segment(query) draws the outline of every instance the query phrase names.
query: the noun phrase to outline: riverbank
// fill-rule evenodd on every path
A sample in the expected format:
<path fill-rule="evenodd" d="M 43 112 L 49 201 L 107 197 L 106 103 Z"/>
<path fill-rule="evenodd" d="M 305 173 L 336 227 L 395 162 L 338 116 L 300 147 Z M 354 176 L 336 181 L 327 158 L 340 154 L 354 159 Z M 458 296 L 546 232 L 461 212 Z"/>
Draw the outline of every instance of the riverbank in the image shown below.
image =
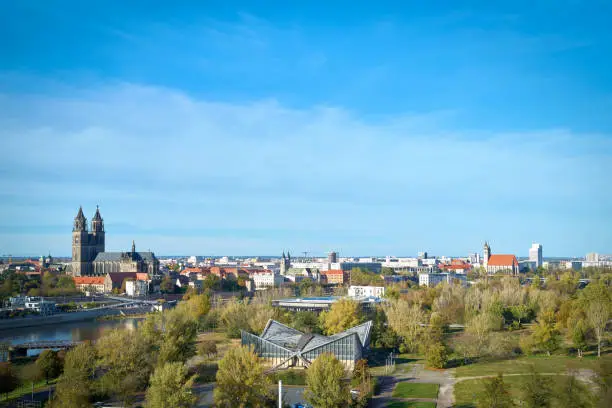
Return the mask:
<path fill-rule="evenodd" d="M 149 312 L 147 313 L 129 314 L 125 314 L 107 315 L 96 318 L 96 321 L 112 321 L 116 320 L 133 319 L 144 319 L 151 313 L 155 313 L 153 312 Z"/>
<path fill-rule="evenodd" d="M 93 320 L 102 316 L 121 314 L 118 309 L 105 308 L 104 309 L 88 310 L 66 313 L 62 313 L 46 316 L 36 316 L 21 318 L 4 319 L 0 320 L 0 332 L 19 328 L 32 327 L 65 323 L 89 320 Z"/>

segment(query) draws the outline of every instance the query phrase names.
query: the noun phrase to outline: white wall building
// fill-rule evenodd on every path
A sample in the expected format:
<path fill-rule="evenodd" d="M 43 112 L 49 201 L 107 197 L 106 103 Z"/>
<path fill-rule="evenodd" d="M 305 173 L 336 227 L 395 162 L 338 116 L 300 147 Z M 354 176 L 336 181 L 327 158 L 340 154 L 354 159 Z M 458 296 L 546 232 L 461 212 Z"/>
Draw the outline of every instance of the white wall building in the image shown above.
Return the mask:
<path fill-rule="evenodd" d="M 459 281 L 464 287 L 467 283 L 467 279 L 465 275 L 449 273 L 424 273 L 419 275 L 419 285 L 424 286 L 433 287 L 441 283 L 445 282 L 450 284 L 455 281 Z"/>
<path fill-rule="evenodd" d="M 47 301 L 41 298 L 35 298 L 26 298 L 25 307 L 26 309 L 35 311 L 43 315 L 50 315 L 56 312 L 56 303 L 51 301 Z"/>
<path fill-rule="evenodd" d="M 534 262 L 535 262 L 536 269 L 537 268 L 543 266 L 542 245 L 538 243 L 533 243 L 530 249 L 529 250 L 529 261 Z"/>
<path fill-rule="evenodd" d="M 599 262 L 599 254 L 597 253 L 588 253 L 585 258 L 586 261 L 589 262 Z"/>
<path fill-rule="evenodd" d="M 262 290 L 271 287 L 277 287 L 281 285 L 284 281 L 284 277 L 282 275 L 269 271 L 267 272 L 255 272 L 251 274 L 251 277 L 255 286 L 255 290 Z"/>
<path fill-rule="evenodd" d="M 141 280 L 126 280 L 126 284 L 125 291 L 128 296 L 144 296 L 148 291 L 148 285 L 147 281 Z"/>
<path fill-rule="evenodd" d="M 370 297 L 384 297 L 385 289 L 384 287 L 370 286 L 350 286 L 348 292 L 348 296 L 353 298 Z"/>

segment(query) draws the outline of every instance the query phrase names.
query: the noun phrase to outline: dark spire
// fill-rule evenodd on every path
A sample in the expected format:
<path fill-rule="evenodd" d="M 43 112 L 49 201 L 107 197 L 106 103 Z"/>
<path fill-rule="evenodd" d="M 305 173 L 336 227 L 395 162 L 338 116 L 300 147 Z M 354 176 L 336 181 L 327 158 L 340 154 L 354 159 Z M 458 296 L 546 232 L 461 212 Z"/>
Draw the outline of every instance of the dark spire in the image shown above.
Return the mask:
<path fill-rule="evenodd" d="M 82 206 L 80 206 L 79 209 L 78 213 L 74 220 L 74 224 L 73 231 L 86 231 L 87 229 L 87 221 L 83 213 Z"/>
<path fill-rule="evenodd" d="M 135 247 L 135 242 L 133 239 L 132 248 L 132 253 L 134 254 L 136 252 Z"/>
<path fill-rule="evenodd" d="M 92 230 L 95 232 L 100 232 L 104 231 L 104 227 L 103 220 L 99 211 L 99 206 L 96 206 L 96 212 L 93 218 L 92 219 Z"/>
<path fill-rule="evenodd" d="M 92 220 L 97 221 L 95 220 L 100 220 L 101 222 L 102 218 L 99 211 L 99 207 L 97 204 L 96 208 L 96 212 Z"/>

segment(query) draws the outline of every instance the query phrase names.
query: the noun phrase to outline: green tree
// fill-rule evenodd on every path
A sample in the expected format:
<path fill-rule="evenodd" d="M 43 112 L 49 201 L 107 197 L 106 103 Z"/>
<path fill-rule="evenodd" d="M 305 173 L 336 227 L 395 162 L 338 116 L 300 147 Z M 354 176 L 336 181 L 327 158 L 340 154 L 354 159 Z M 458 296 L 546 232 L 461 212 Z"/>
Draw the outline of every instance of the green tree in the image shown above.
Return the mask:
<path fill-rule="evenodd" d="M 530 374 L 526 379 L 522 391 L 521 400 L 526 408 L 547 408 L 551 406 L 553 393 L 552 380 L 548 377 L 542 376 L 538 374 L 532 365 Z"/>
<path fill-rule="evenodd" d="M 426 362 L 429 367 L 436 368 L 444 368 L 448 361 L 448 351 L 446 346 L 441 342 L 435 342 L 428 345 L 425 351 Z"/>
<path fill-rule="evenodd" d="M 609 288 L 602 283 L 591 283 L 582 292 L 581 304 L 584 309 L 587 319 L 593 329 L 597 341 L 598 351 L 598 357 L 601 357 L 601 347 L 602 341 L 605 335 L 607 324 L 611 317 L 612 309 L 612 300 Z"/>
<path fill-rule="evenodd" d="M 342 299 L 334 303 L 333 303 L 329 311 L 321 313 L 320 317 L 321 325 L 324 329 L 325 334 L 330 335 L 336 334 L 344 331 L 361 323 L 363 317 L 361 312 L 360 305 L 355 301 L 348 299 Z"/>
<path fill-rule="evenodd" d="M 58 357 L 57 352 L 50 350 L 43 350 L 40 354 L 36 360 L 36 364 L 39 368 L 48 384 L 50 379 L 56 378 L 60 375 L 63 368 L 62 363 Z"/>
<path fill-rule="evenodd" d="M 36 383 L 45 377 L 36 363 L 34 362 L 23 366 L 19 373 L 19 377 L 22 384 L 30 383 L 32 388 L 32 395 L 34 390 L 34 384 Z"/>
<path fill-rule="evenodd" d="M 512 314 L 513 318 L 517 320 L 518 322 L 519 327 L 521 327 L 521 325 L 527 318 L 529 316 L 530 310 L 528 306 L 524 304 L 522 304 L 518 305 L 510 306 L 510 311 Z"/>
<path fill-rule="evenodd" d="M 6 394 L 8 399 L 8 394 L 19 386 L 19 380 L 14 370 L 11 363 L 0 362 L 0 394 Z"/>
<path fill-rule="evenodd" d="M 349 399 L 348 389 L 343 379 L 345 375 L 343 364 L 331 353 L 323 353 L 314 360 L 306 372 L 306 381 L 307 389 L 305 393 L 306 400 L 312 405 L 318 408 L 337 408 L 346 406 Z"/>
<path fill-rule="evenodd" d="M 188 377 L 187 370 L 184 364 L 180 362 L 167 363 L 156 368 L 150 380 L 150 385 L 147 391 L 145 406 L 147 408 L 186 408 L 193 407 L 196 401 L 196 397 L 192 392 L 192 388 L 195 376 Z"/>
<path fill-rule="evenodd" d="M 373 394 L 374 389 L 374 385 L 367 361 L 366 359 L 360 359 L 355 362 L 355 366 L 353 370 L 351 381 L 351 386 L 357 389 L 359 394 L 357 399 L 353 401 L 352 407 L 356 408 L 366 408 L 369 400 Z"/>
<path fill-rule="evenodd" d="M 514 406 L 508 390 L 504 382 L 502 374 L 498 374 L 497 376 L 490 379 L 484 379 L 484 391 L 478 395 L 476 403 L 478 408 L 509 408 Z"/>
<path fill-rule="evenodd" d="M 306 333 L 321 333 L 321 330 L 319 326 L 319 322 L 318 317 L 315 312 L 305 311 L 298 311 L 293 315 L 292 326 L 296 329 Z"/>
<path fill-rule="evenodd" d="M 195 354 L 195 347 L 194 343 L 197 335 L 197 323 L 190 315 L 177 308 L 169 312 L 167 316 L 159 350 L 158 364 L 163 364 L 169 362 L 184 362 Z"/>
<path fill-rule="evenodd" d="M 538 319 L 538 324 L 535 328 L 533 334 L 534 345 L 540 349 L 545 351 L 549 357 L 553 351 L 558 350 L 561 340 L 559 331 L 555 328 L 554 314 L 551 310 L 543 313 Z"/>
<path fill-rule="evenodd" d="M 169 277 L 171 276 L 165 276 L 162 281 L 160 285 L 160 291 L 163 293 L 174 293 L 176 288 L 174 281 Z"/>
<path fill-rule="evenodd" d="M 240 330 L 244 330 L 246 331 L 250 330 L 249 321 L 249 314 L 247 304 L 236 299 L 232 299 L 226 303 L 221 311 L 220 318 L 221 323 L 225 329 L 227 336 L 231 338 L 240 338 Z"/>
<path fill-rule="evenodd" d="M 133 399 L 133 395 L 136 391 L 144 389 L 147 383 L 155 361 L 150 348 L 138 330 L 114 330 L 98 340 L 96 345 L 100 366 L 104 373 L 100 380 L 103 391 L 108 392 L 118 397 L 125 405 L 129 405 Z"/>
<path fill-rule="evenodd" d="M 425 315 L 419 304 L 412 304 L 402 298 L 398 300 L 386 302 L 383 308 L 386 315 L 389 327 L 402 338 L 403 343 L 409 351 L 416 351 L 423 333 L 423 329 L 422 324 L 424 323 Z"/>
<path fill-rule="evenodd" d="M 64 360 L 64 372 L 59 378 L 56 387 L 54 398 L 51 405 L 54 408 L 83 408 L 91 406 L 90 399 L 95 387 L 93 381 L 97 364 L 97 358 L 96 349 L 89 343 L 83 343 L 68 351 Z"/>
<path fill-rule="evenodd" d="M 582 358 L 583 354 L 583 350 L 585 350 L 588 344 L 588 333 L 589 329 L 586 322 L 582 319 L 577 319 L 572 322 L 569 330 L 571 337 L 572 342 L 577 351 L 577 357 Z"/>
<path fill-rule="evenodd" d="M 217 385 L 214 391 L 214 398 L 216 406 L 224 408 L 232 408 L 237 407 L 244 408 L 248 407 L 253 408 L 262 408 L 266 406 L 271 383 L 268 378 L 264 373 L 264 369 L 257 356 L 250 347 L 241 346 L 236 348 L 230 348 L 225 355 L 219 362 L 219 366 L 216 376 Z"/>

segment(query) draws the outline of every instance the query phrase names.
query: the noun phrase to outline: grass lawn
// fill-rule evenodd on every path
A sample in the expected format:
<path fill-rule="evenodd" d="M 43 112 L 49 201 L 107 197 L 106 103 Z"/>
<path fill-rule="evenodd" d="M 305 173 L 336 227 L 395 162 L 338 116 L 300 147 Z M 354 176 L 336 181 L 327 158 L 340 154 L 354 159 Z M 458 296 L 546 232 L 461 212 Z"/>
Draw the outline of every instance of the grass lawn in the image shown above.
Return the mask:
<path fill-rule="evenodd" d="M 396 355 L 395 364 L 395 370 L 391 373 L 385 373 L 385 361 L 389 354 L 389 352 L 381 350 L 376 350 L 368 356 L 368 362 L 372 375 L 378 376 L 402 373 L 407 373 L 412 369 L 412 365 L 416 363 L 424 364 L 424 358 L 422 355 L 412 354 L 402 354 Z"/>
<path fill-rule="evenodd" d="M 460 366 L 455 369 L 455 377 L 465 377 L 495 375 L 499 373 L 508 374 L 529 373 L 532 364 L 537 372 L 550 373 L 561 373 L 567 370 L 568 366 L 575 368 L 588 368 L 592 369 L 597 363 L 596 358 L 587 358 L 579 359 L 574 357 L 554 355 L 550 356 L 528 356 L 509 360 L 476 362 L 476 363 L 464 366 Z"/>
<path fill-rule="evenodd" d="M 436 403 L 434 402 L 427 402 L 407 401 L 394 401 L 387 405 L 387 408 L 436 408 Z"/>
<path fill-rule="evenodd" d="M 282 380 L 283 385 L 306 385 L 306 370 L 284 370 L 273 373 L 268 376 L 274 384 L 277 384 L 279 380 Z"/>
<path fill-rule="evenodd" d="M 484 380 L 480 379 L 475 380 L 469 380 L 458 382 L 455 386 L 454 390 L 455 402 L 457 408 L 468 408 L 476 406 L 475 401 L 476 396 L 484 390 Z M 517 399 L 520 397 L 523 382 L 525 378 L 521 376 L 516 376 L 512 377 L 504 377 L 504 382 L 508 389 L 512 398 Z"/>
<path fill-rule="evenodd" d="M 410 383 L 404 382 L 398 384 L 395 388 L 392 394 L 393 397 L 402 398 L 430 398 L 434 399 L 437 398 L 439 386 L 438 384 L 424 383 Z"/>
<path fill-rule="evenodd" d="M 26 382 L 8 394 L 8 399 L 14 399 L 30 395 L 32 391 L 32 386 L 31 382 Z M 49 380 L 49 385 L 47 385 L 45 379 L 34 383 L 34 393 L 43 389 L 47 389 L 48 387 L 56 382 L 55 378 L 54 380 Z M 6 394 L 2 394 L 0 398 L 2 401 L 6 398 Z"/>

